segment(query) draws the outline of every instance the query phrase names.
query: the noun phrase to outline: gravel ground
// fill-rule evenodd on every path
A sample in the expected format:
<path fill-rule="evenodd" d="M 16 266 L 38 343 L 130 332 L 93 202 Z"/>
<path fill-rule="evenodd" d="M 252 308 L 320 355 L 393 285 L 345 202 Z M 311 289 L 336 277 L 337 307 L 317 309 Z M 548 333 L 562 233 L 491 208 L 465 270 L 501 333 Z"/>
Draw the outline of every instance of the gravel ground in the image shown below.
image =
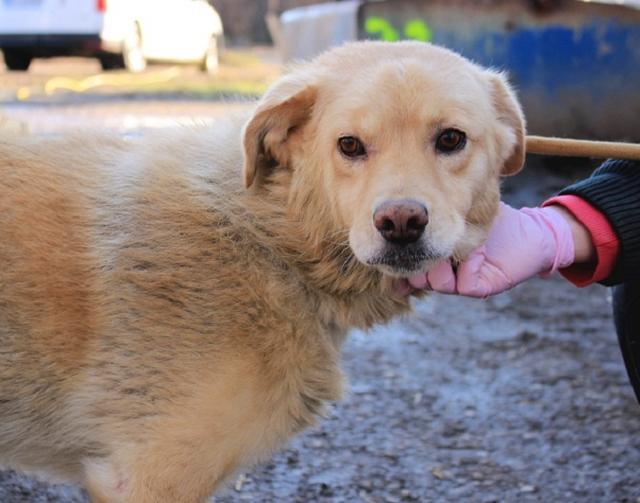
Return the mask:
<path fill-rule="evenodd" d="M 640 461 L 640 411 L 626 376 L 611 319 L 609 292 L 600 285 L 578 290 L 559 278 L 547 280 L 534 280 L 507 293 L 484 301 L 435 295 L 417 303 L 414 314 L 368 333 L 354 332 L 345 346 L 344 365 L 350 378 L 350 392 L 343 402 L 331 406 L 328 417 L 293 441 L 269 461 L 240 476 L 228 489 L 211 501 L 220 503 L 251 502 L 324 502 L 535 501 L 640 502 L 640 483 L 636 474 Z M 570 181 L 589 173 L 585 166 L 566 160 L 562 170 L 532 158 L 527 170 L 505 184 L 505 199 L 515 205 L 535 204 Z M 87 497 L 77 488 L 45 484 L 9 471 L 0 473 L 0 501 L 6 503 L 35 502 L 85 502 Z M 108 106 L 99 101 L 94 105 L 16 105 L 4 106 L 7 117 L 47 130 L 47 123 L 55 125 L 57 109 L 73 117 L 83 116 L 98 121 Z M 168 101 L 152 106 L 148 102 L 109 104 L 110 127 L 121 129 L 140 127 L 140 122 L 128 122 L 122 117 L 147 115 L 164 119 L 193 113 L 197 105 Z M 199 102 L 200 110 L 225 110 L 221 103 Z"/>

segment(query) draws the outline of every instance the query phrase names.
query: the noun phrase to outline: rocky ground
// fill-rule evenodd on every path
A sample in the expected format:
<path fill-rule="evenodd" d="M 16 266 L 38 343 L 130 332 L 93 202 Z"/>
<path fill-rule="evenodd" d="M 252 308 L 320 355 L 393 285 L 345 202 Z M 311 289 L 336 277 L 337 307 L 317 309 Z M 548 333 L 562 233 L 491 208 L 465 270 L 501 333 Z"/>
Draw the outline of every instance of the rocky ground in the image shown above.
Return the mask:
<path fill-rule="evenodd" d="M 353 332 L 344 349 L 344 365 L 351 383 L 348 397 L 331 407 L 327 418 L 314 428 L 300 435 L 269 461 L 241 475 L 215 501 L 219 503 L 255 502 L 355 502 L 532 501 L 640 502 L 640 483 L 636 474 L 640 463 L 640 410 L 627 379 L 610 316 L 610 293 L 600 285 L 578 290 L 559 278 L 534 280 L 500 296 L 483 301 L 435 295 L 416 303 L 414 314 L 368 333 Z M 187 97 L 177 94 L 159 99 L 58 97 L 24 102 L 6 98 L 0 106 L 7 123 L 26 125 L 33 133 L 54 133 L 81 116 L 82 126 L 103 124 L 124 131 L 136 131 L 141 127 L 159 127 L 200 113 L 203 120 L 237 106 L 234 102 Z M 587 174 L 589 167 L 570 161 L 543 164 L 531 158 L 527 170 L 505 183 L 504 200 L 516 205 L 534 204 L 572 180 Z M 4 503 L 37 502 L 86 502 L 86 496 L 76 488 L 42 483 L 9 471 L 0 472 L 0 501 Z M 10 88 L 9 76 L 0 74 L 1 88 Z M 153 117 L 151 122 L 141 123 L 141 117 Z"/>

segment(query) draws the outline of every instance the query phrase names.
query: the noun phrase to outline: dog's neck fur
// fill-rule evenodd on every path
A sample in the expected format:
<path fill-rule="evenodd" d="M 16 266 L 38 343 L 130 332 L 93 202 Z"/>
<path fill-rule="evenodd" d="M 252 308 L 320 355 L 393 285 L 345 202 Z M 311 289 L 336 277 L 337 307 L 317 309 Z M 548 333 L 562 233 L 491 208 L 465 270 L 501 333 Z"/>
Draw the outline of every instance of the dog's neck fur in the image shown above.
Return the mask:
<path fill-rule="evenodd" d="M 392 280 L 378 271 L 360 263 L 350 249 L 346 230 L 336 228 L 316 197 L 308 189 L 292 197 L 290 173 L 280 172 L 245 194 L 244 198 L 251 223 L 246 229 L 255 234 L 256 242 L 265 245 L 276 254 L 281 264 L 293 273 L 292 278 L 306 295 L 313 306 L 317 306 L 323 323 L 344 330 L 356 327 L 368 328 L 375 324 L 386 322 L 392 317 L 408 310 L 410 301 L 395 294 L 392 288 Z"/>

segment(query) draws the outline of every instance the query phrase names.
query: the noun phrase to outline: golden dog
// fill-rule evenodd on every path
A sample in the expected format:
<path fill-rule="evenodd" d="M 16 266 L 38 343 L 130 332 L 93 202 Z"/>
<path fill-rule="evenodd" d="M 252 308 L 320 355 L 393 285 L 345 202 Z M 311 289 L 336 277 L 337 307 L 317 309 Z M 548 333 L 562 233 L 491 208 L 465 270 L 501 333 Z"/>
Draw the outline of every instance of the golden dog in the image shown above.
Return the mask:
<path fill-rule="evenodd" d="M 327 402 L 341 395 L 340 347 L 350 327 L 371 327 L 407 310 L 410 304 L 401 290 L 404 276 L 426 270 L 440 259 L 463 257 L 483 240 L 499 203 L 499 175 L 517 172 L 523 164 L 524 123 L 520 107 L 502 76 L 474 65 L 454 53 L 425 43 L 367 43 L 346 45 L 294 70 L 271 87 L 247 120 L 227 120 L 212 128 L 174 131 L 131 141 L 86 135 L 59 139 L 6 139 L 0 142 L 0 463 L 31 472 L 41 472 L 84 485 L 95 502 L 195 502 L 204 499 L 238 468 L 264 457 L 298 431 L 311 424 Z"/>

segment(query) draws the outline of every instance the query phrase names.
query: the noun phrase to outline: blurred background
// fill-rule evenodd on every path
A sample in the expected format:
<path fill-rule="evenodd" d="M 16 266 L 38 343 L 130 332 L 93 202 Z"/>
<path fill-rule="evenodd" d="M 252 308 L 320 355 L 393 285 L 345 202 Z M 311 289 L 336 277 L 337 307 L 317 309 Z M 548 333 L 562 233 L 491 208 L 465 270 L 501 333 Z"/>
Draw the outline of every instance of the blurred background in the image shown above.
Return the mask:
<path fill-rule="evenodd" d="M 531 281 L 500 296 L 482 301 L 433 295 L 418 303 L 412 316 L 366 334 L 355 332 L 345 344 L 344 365 L 352 383 L 346 401 L 333 405 L 319 426 L 301 435 L 269 461 L 235 478 L 217 502 L 421 502 L 425 501 L 522 502 L 576 501 L 640 503 L 640 411 L 628 381 L 612 325 L 609 291 L 597 285 L 581 291 L 558 278 Z M 139 136 L 152 129 L 192 123 L 208 124 L 220 116 L 248 106 L 295 60 L 309 58 L 330 47 L 350 40 L 415 40 L 445 45 L 482 64 L 507 72 L 524 105 L 530 133 L 598 139 L 640 141 L 640 1 L 523 0 L 403 0 L 322 2 L 307 0 L 0 0 L 0 136 L 6 131 L 46 136 L 72 129 L 109 129 L 127 136 Z M 586 176 L 597 161 L 528 157 L 526 170 L 504 182 L 503 198 L 513 206 L 535 205 L 575 179 Z M 42 483 L 8 470 L 0 473 L 0 502 L 86 502 L 86 495 L 76 487 Z"/>
<path fill-rule="evenodd" d="M 296 59 L 307 59 L 330 47 L 350 40 L 367 39 L 395 40 L 408 39 L 437 43 L 455 49 L 478 63 L 506 71 L 518 91 L 526 112 L 530 133 L 588 138 L 639 140 L 640 92 L 640 0 L 598 2 L 574 0 L 403 0 L 322 2 L 305 0 L 0 0 L 0 42 L 6 70 L 0 76 L 0 103 L 7 123 L 9 117 L 37 130 L 93 124 L 94 119 L 108 126 L 130 128 L 163 125 L 194 115 L 205 119 L 222 112 L 219 102 L 258 96 L 282 70 L 282 63 Z M 71 116 L 61 107 L 44 122 L 32 118 L 39 103 L 79 102 L 85 105 Z M 140 112 L 134 120 L 132 101 L 142 101 Z M 150 100 L 163 99 L 163 110 L 156 110 Z M 90 101 L 101 119 L 91 117 Z M 98 102 L 110 99 L 108 111 Z M 188 102 L 200 99 L 198 108 Z M 119 101 L 122 115 L 113 102 Z"/>

